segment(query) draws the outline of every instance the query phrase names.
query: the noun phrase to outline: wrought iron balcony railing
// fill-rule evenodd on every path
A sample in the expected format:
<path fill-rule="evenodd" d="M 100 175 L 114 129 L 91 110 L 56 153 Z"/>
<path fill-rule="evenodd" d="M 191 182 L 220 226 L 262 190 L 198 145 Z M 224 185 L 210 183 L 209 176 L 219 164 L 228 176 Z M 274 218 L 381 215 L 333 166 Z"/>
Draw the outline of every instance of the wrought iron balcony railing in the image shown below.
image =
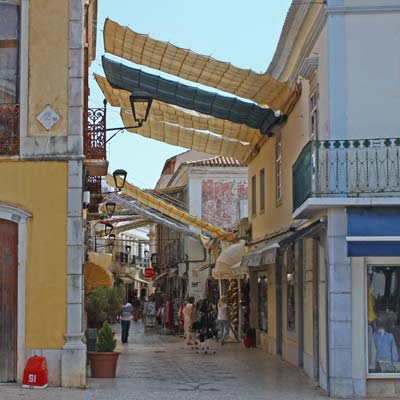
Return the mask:
<path fill-rule="evenodd" d="M 104 99 L 104 108 L 89 108 L 87 111 L 87 123 L 85 127 L 84 144 L 84 152 L 87 159 L 93 159 L 106 160 L 106 102 Z"/>
<path fill-rule="evenodd" d="M 19 104 L 0 104 L 0 156 L 9 156 L 18 155 L 20 146 L 19 129 Z"/>
<path fill-rule="evenodd" d="M 293 209 L 295 210 L 306 200 L 310 197 L 355 197 L 396 196 L 400 194 L 400 138 L 384 139 L 333 140 L 310 141 L 303 149 L 293 167 Z"/>

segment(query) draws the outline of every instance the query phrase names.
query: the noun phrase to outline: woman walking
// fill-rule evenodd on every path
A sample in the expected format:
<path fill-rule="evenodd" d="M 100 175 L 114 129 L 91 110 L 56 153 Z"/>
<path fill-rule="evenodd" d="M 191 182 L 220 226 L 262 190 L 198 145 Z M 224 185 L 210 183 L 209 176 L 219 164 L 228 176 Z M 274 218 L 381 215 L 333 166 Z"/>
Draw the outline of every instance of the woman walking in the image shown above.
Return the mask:
<path fill-rule="evenodd" d="M 227 338 L 228 338 L 229 334 L 229 311 L 228 307 L 226 303 L 226 299 L 223 295 L 220 299 L 220 300 L 218 304 L 218 309 L 217 324 L 219 332 L 217 339 L 217 342 L 220 338 L 221 340 L 221 345 L 224 345 Z"/>

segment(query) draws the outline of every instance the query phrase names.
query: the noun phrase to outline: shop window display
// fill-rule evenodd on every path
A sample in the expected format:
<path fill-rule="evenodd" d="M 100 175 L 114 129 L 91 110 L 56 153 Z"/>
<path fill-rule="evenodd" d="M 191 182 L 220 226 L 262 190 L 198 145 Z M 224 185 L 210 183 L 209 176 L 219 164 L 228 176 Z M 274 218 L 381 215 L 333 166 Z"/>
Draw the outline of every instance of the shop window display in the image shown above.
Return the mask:
<path fill-rule="evenodd" d="M 371 373 L 400 373 L 399 351 L 400 337 L 400 266 L 368 266 L 368 291 L 367 296 L 368 318 L 368 324 L 367 328 L 368 334 L 368 371 Z"/>
<path fill-rule="evenodd" d="M 268 282 L 267 278 L 264 273 L 259 273 L 258 276 L 258 329 L 268 332 Z"/>

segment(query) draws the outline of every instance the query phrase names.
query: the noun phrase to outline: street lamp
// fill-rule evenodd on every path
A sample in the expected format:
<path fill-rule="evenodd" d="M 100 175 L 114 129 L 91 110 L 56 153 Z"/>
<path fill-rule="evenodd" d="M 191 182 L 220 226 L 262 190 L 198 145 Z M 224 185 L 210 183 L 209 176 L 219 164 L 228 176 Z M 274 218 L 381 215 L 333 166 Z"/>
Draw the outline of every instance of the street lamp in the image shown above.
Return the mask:
<path fill-rule="evenodd" d="M 112 216 L 114 213 L 116 205 L 116 203 L 112 201 L 107 201 L 105 205 L 106 211 L 108 217 L 112 217 Z"/>
<path fill-rule="evenodd" d="M 115 186 L 118 190 L 119 191 L 124 187 L 126 180 L 127 175 L 127 171 L 126 171 L 122 169 L 118 169 L 113 172 L 113 176 L 115 184 Z M 118 178 L 122 179 L 122 183 L 120 185 L 118 182 Z"/>
<path fill-rule="evenodd" d="M 150 110 L 152 103 L 152 97 L 148 93 L 141 91 L 134 91 L 130 96 L 130 101 L 134 120 L 138 123 L 138 127 L 142 127 L 144 122 L 147 120 Z"/>
<path fill-rule="evenodd" d="M 121 131 L 127 129 L 133 129 L 142 127 L 144 122 L 146 122 L 151 108 L 153 98 L 148 93 L 141 91 L 136 91 L 131 94 L 129 99 L 130 101 L 133 117 L 137 125 L 133 126 L 126 126 L 115 128 L 108 128 L 104 131 L 118 131 L 107 140 L 106 139 L 106 144 Z"/>
<path fill-rule="evenodd" d="M 108 223 L 106 224 L 105 225 L 104 232 L 106 236 L 109 236 L 111 233 L 113 229 L 113 225 L 109 223 Z"/>

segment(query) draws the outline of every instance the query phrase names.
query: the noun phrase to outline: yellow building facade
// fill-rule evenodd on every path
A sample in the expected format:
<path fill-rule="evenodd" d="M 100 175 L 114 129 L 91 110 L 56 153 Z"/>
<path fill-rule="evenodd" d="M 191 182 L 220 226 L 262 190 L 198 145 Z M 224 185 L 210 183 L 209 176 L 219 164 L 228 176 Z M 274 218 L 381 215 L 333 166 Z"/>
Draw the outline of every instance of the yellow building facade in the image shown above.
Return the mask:
<path fill-rule="evenodd" d="M 83 304 L 82 290 L 83 236 L 82 203 L 84 86 L 85 64 L 85 14 L 90 7 L 80 0 L 61 1 L 31 0 L 0 1 L 0 16 L 4 17 L 0 29 L 0 179 L 2 186 L 0 197 L 0 236 L 4 239 L 0 252 L 0 272 L 5 296 L 2 306 L 2 334 L 10 338 L 8 342 L 2 341 L 0 347 L 8 362 L 0 362 L 0 382 L 21 381 L 25 364 L 30 355 L 46 356 L 49 372 L 49 385 L 83 388 L 86 384 L 86 347 L 83 342 L 82 310 Z"/>

